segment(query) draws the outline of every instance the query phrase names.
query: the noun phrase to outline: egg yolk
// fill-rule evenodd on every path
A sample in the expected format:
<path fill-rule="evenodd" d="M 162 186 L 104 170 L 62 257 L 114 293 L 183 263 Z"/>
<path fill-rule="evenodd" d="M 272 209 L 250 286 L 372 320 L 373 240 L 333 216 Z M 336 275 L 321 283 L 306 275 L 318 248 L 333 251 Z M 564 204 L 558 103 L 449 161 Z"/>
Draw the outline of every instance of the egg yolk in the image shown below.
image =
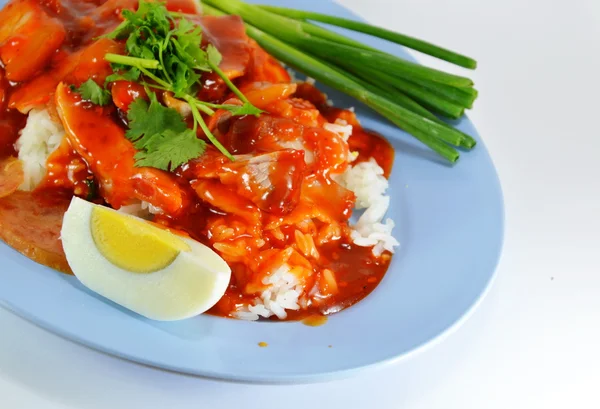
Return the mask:
<path fill-rule="evenodd" d="M 136 273 L 152 273 L 163 269 L 171 264 L 182 251 L 188 252 L 192 250 L 188 244 L 175 235 L 143 221 L 121 214 L 109 209 L 95 206 L 92 211 L 90 225 L 92 237 L 98 250 L 106 259 L 119 268 Z"/>

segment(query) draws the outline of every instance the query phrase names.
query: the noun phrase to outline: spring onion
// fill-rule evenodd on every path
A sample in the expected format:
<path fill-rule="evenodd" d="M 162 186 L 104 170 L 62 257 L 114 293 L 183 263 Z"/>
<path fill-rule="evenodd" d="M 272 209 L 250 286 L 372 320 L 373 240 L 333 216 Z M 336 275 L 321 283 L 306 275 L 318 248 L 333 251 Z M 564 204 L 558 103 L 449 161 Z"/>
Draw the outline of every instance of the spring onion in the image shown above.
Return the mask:
<path fill-rule="evenodd" d="M 325 23 L 365 33 L 389 40 L 466 68 L 476 69 L 476 60 L 420 40 L 363 23 L 306 11 L 275 7 L 250 5 L 240 0 L 204 0 L 204 12 L 210 15 L 237 14 L 244 19 L 248 35 L 277 59 L 326 85 L 337 89 L 361 101 L 413 136 L 452 163 L 459 159 L 459 153 L 454 147 L 472 149 L 477 143 L 472 137 L 461 132 L 440 119 L 436 114 L 452 119 L 460 118 L 466 109 L 471 109 L 478 93 L 469 78 L 448 73 L 423 66 L 380 51 L 311 22 Z"/>

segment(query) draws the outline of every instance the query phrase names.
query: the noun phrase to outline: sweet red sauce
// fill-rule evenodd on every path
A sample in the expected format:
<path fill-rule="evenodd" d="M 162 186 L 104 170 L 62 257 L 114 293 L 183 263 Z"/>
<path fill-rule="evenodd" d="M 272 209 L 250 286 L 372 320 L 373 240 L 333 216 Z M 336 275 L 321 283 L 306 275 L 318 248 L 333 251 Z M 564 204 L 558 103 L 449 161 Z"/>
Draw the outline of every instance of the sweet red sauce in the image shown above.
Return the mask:
<path fill-rule="evenodd" d="M 239 18 L 194 17 L 204 28 L 205 40 L 215 44 L 223 54 L 222 69 L 244 92 L 250 100 L 269 114 L 234 118 L 224 111 L 206 120 L 218 139 L 232 154 L 239 155 L 233 163 L 211 147 L 204 156 L 181 167 L 173 173 L 151 168 L 135 167 L 135 147 L 125 136 L 127 111 L 131 101 L 146 95 L 142 86 L 123 81 L 112 84 L 113 105 L 100 107 L 83 100 L 67 86 L 78 85 L 90 78 L 101 84 L 112 69 L 103 57 L 108 52 L 123 52 L 123 42 L 96 38 L 121 23 L 121 9 L 134 9 L 138 0 L 27 0 L 14 3 L 33 8 L 32 36 L 21 38 L 21 50 L 43 49 L 40 53 L 32 53 L 33 67 L 20 67 L 15 61 L 0 68 L 0 156 L 14 154 L 13 145 L 26 118 L 16 110 L 25 112 L 33 107 L 46 106 L 53 116 L 60 116 L 68 136 L 47 162 L 47 175 L 38 190 L 93 199 L 94 194 L 106 204 L 116 208 L 145 200 L 164 211 L 153 220 L 161 225 L 179 231 L 213 248 L 226 259 L 233 272 L 230 285 L 225 295 L 209 313 L 230 317 L 240 303 L 252 303 L 263 289 L 265 276 L 256 271 L 271 271 L 281 265 L 281 258 L 303 271 L 304 287 L 313 295 L 302 311 L 289 311 L 288 319 L 303 320 L 306 325 L 317 326 L 326 322 L 325 316 L 351 306 L 369 294 L 383 279 L 391 258 L 390 253 L 375 258 L 370 249 L 350 244 L 348 222 L 355 200 L 354 194 L 333 181 L 330 176 L 346 170 L 349 151 L 358 153 L 358 162 L 374 158 L 390 174 L 394 157 L 393 149 L 382 137 L 362 129 L 353 112 L 328 106 L 325 95 L 309 84 L 291 84 L 286 70 L 244 35 L 244 27 Z M 200 99 L 211 102 L 223 102 L 234 97 L 222 80 L 213 74 L 206 74 L 199 92 Z M 347 145 L 341 137 L 322 128 L 325 122 L 354 125 Z M 191 0 L 168 0 L 168 8 L 192 14 L 194 6 Z M 47 36 L 51 44 L 59 44 L 50 52 L 36 36 Z M 0 44 L 0 58 L 15 51 Z M 9 83 L 10 75 L 19 80 Z"/>
<path fill-rule="evenodd" d="M 312 315 L 303 319 L 302 322 L 305 325 L 312 327 L 318 327 L 326 324 L 328 320 L 327 316 L 323 315 Z"/>
<path fill-rule="evenodd" d="M 10 97 L 11 88 L 8 80 L 6 79 L 4 70 L 0 67 L 0 159 L 15 154 L 14 144 L 18 137 L 18 133 L 23 127 L 27 117 L 17 111 L 8 109 L 8 101 Z"/>
<path fill-rule="evenodd" d="M 371 293 L 382 280 L 389 266 L 391 255 L 387 253 L 376 259 L 371 252 L 371 248 L 358 247 L 343 239 L 318 248 L 320 259 L 312 261 L 315 271 L 328 269 L 334 272 L 337 283 L 337 290 L 317 304 L 313 304 L 300 311 L 288 311 L 288 320 L 307 320 L 307 325 L 322 325 L 325 321 L 313 318 L 338 312 L 358 302 Z M 311 140 L 306 135 L 312 129 L 287 119 L 246 117 L 220 127 L 223 134 L 221 140 L 229 150 L 238 154 L 250 153 L 279 142 L 277 139 L 284 135 L 290 140 Z M 377 134 L 363 130 L 352 112 L 330 108 L 324 104 L 319 106 L 321 112 L 331 123 L 339 118 L 353 124 L 353 133 L 349 140 L 350 150 L 359 153 L 358 161 L 375 158 L 388 176 L 391 171 L 394 155 L 393 149 L 390 144 Z M 228 316 L 240 303 L 250 303 L 256 296 L 243 295 L 243 288 L 237 284 L 247 281 L 247 268 L 242 264 L 233 264 L 232 268 L 234 277 L 226 295 L 210 312 L 215 315 Z M 319 201 L 320 207 L 337 216 L 349 217 L 354 201 L 348 201 L 349 206 L 336 202 L 335 197 L 322 197 Z M 269 247 L 286 248 L 294 243 L 295 226 L 287 226 L 282 229 L 283 238 L 265 237 Z M 327 140 L 320 127 L 315 137 L 317 141 Z M 311 86 L 310 91 L 316 96 L 323 96 Z M 319 168 L 311 170 L 317 178 L 321 172 Z M 315 280 L 306 286 L 319 285 Z M 325 161 L 324 166 L 330 167 L 332 163 Z"/>
<path fill-rule="evenodd" d="M 348 142 L 349 142 L 350 150 L 360 153 L 357 159 L 357 163 L 370 160 L 370 158 L 374 158 L 384 171 L 384 175 L 389 178 L 393 166 L 395 153 L 389 142 L 384 138 L 375 132 L 363 130 L 362 128 L 355 129 Z"/>
<path fill-rule="evenodd" d="M 140 97 L 146 99 L 148 98 L 143 86 L 137 83 L 129 81 L 117 81 L 112 86 L 111 91 L 114 104 L 123 112 L 127 112 L 131 103 L 136 99 Z"/>
<path fill-rule="evenodd" d="M 327 120 L 332 123 L 341 120 L 353 126 L 353 132 L 348 142 L 351 150 L 359 153 L 357 163 L 370 160 L 370 158 L 374 158 L 383 169 L 387 178 L 391 173 L 395 153 L 393 148 L 385 138 L 374 132 L 367 131 L 361 127 L 353 111 L 328 106 L 326 96 L 313 86 L 307 83 L 299 85 L 296 95 L 297 96 L 313 103 Z"/>
<path fill-rule="evenodd" d="M 288 312 L 288 318 L 292 320 L 298 320 L 316 316 L 336 313 L 357 303 L 370 294 L 382 280 L 389 266 L 391 255 L 387 254 L 380 259 L 376 259 L 372 256 L 370 248 L 359 247 L 344 243 L 319 248 L 321 259 L 318 265 L 322 268 L 327 268 L 335 272 L 338 289 L 337 293 L 324 301 L 320 305 L 311 306 L 308 310 Z"/>
<path fill-rule="evenodd" d="M 15 153 L 14 144 L 18 138 L 18 132 L 25 126 L 26 117 L 18 112 L 4 110 L 0 112 L 0 158 L 16 154 Z"/>
<path fill-rule="evenodd" d="M 79 197 L 90 199 L 94 199 L 95 187 L 95 183 L 94 176 L 84 159 L 72 148 L 68 140 L 64 140 L 57 150 L 52 153 L 47 162 L 47 172 L 45 177 L 37 189 L 40 190 L 58 190 L 68 192 Z"/>

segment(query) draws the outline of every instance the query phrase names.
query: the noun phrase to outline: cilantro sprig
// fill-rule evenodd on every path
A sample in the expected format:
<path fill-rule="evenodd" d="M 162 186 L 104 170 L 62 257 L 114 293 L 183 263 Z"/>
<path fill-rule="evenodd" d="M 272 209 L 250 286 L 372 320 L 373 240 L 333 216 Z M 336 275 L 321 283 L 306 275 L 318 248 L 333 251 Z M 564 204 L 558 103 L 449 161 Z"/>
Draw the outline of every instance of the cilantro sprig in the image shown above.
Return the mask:
<path fill-rule="evenodd" d="M 165 107 L 159 103 L 155 93 L 149 93 L 150 103 L 141 98 L 136 99 L 130 106 L 127 114 L 130 128 L 126 133 L 126 137 L 133 142 L 138 152 L 135 157 L 137 166 L 149 166 L 165 170 L 172 170 L 182 164 L 203 154 L 206 148 L 206 143 L 197 137 L 194 129 L 189 129 L 181 116 L 176 110 Z"/>
<path fill-rule="evenodd" d="M 126 55 L 107 53 L 104 58 L 111 63 L 115 73 L 107 78 L 107 83 L 123 79 L 139 82 L 148 88 L 172 92 L 175 97 L 188 103 L 191 109 L 194 123 L 192 130 L 180 126 L 185 124 L 177 111 L 161 106 L 154 95 L 146 108 L 143 101 L 131 105 L 133 110 L 128 138 L 134 140 L 139 151 L 137 165 L 152 166 L 163 168 L 176 166 L 194 152 L 199 155 L 206 147 L 192 142 L 190 136 L 200 127 L 215 147 L 233 161 L 233 157 L 210 131 L 201 114 L 213 115 L 216 109 L 225 109 L 236 115 L 258 115 L 263 112 L 252 105 L 239 89 L 229 80 L 219 67 L 222 57 L 219 51 L 212 45 L 202 48 L 202 29 L 178 13 L 170 13 L 162 3 L 152 1 L 140 0 L 137 11 L 123 10 L 124 21 L 106 37 L 118 40 L 126 40 Z M 207 103 L 196 98 L 202 75 L 208 72 L 213 72 L 220 76 L 233 93 L 240 99 L 242 105 Z M 155 129 L 133 130 L 144 126 L 146 122 L 152 123 Z M 175 147 L 175 141 L 181 145 L 181 149 Z M 180 116 L 176 122 L 175 115 Z"/>
<path fill-rule="evenodd" d="M 109 104 L 112 100 L 110 92 L 100 87 L 93 79 L 89 79 L 81 85 L 81 86 L 75 90 L 80 93 L 83 99 L 91 102 L 94 104 L 101 106 L 105 106 Z"/>

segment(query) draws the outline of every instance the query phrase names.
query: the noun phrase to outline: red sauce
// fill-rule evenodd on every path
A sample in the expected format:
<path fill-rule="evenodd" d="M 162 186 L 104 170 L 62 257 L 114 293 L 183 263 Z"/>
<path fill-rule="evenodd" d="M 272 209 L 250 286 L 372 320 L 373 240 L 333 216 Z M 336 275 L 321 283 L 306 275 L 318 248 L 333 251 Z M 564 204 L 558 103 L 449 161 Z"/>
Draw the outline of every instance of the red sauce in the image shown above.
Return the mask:
<path fill-rule="evenodd" d="M 47 162 L 47 172 L 44 179 L 37 189 L 40 190 L 55 190 L 64 191 L 76 196 L 89 199 L 93 199 L 95 182 L 93 174 L 85 161 L 71 146 L 68 140 L 65 139 L 58 149 L 51 154 Z"/>
<path fill-rule="evenodd" d="M 321 326 L 326 324 L 328 320 L 326 315 L 312 315 L 303 319 L 302 322 L 305 325 L 312 327 L 316 327 Z"/>
<path fill-rule="evenodd" d="M 317 303 L 311 303 L 308 308 L 297 311 L 288 311 L 288 320 L 306 320 L 307 325 L 318 325 L 325 322 L 314 318 L 338 312 L 358 302 L 371 293 L 382 280 L 389 266 L 391 255 L 387 253 L 378 259 L 373 256 L 370 248 L 358 247 L 343 239 L 318 248 L 320 258 L 311 262 L 315 273 L 305 288 L 319 287 L 323 269 L 334 273 L 338 288 Z M 220 127 L 221 140 L 229 150 L 238 154 L 244 154 L 259 151 L 263 148 L 267 150 L 273 149 L 276 144 L 281 142 L 282 134 L 288 138 L 284 142 L 304 139 L 310 142 L 311 138 L 306 136 L 313 128 L 298 123 L 292 120 L 267 117 L 256 118 L 248 117 L 229 121 L 228 125 Z M 358 160 L 368 160 L 373 156 L 380 164 L 388 176 L 391 171 L 394 155 L 391 145 L 377 134 L 363 130 L 352 112 L 330 108 L 323 104 L 318 107 L 328 121 L 333 122 L 339 118 L 353 124 L 353 133 L 349 141 L 350 150 L 359 152 Z M 231 265 L 233 272 L 232 282 L 225 296 L 210 312 L 215 315 L 228 316 L 239 304 L 252 302 L 256 295 L 249 296 L 244 294 L 248 289 L 247 284 L 249 272 L 246 262 Z M 317 201 L 321 209 L 328 210 L 335 217 L 345 220 L 350 216 L 353 200 L 338 204 L 334 196 L 322 196 Z M 292 225 L 281 227 L 282 237 L 278 238 L 268 234 L 264 238 L 269 248 L 278 248 L 283 249 L 294 245 L 296 228 Z M 311 177 L 322 178 L 320 168 L 310 167 L 306 170 L 314 176 L 305 177 L 303 188 L 303 196 L 308 195 L 309 184 L 305 184 Z M 316 135 L 316 141 L 327 140 L 320 127 Z M 332 166 L 329 160 L 321 160 L 319 164 L 328 168 Z M 334 192 L 329 187 L 326 194 L 330 195 Z M 207 185 L 203 185 L 203 189 L 211 190 Z M 227 213 L 223 216 L 227 221 Z M 327 150 L 331 151 L 330 145 Z"/>
<path fill-rule="evenodd" d="M 184 234 L 212 247 L 226 259 L 233 272 L 231 283 L 225 295 L 209 313 L 230 317 L 238 304 L 253 302 L 264 288 L 267 275 L 285 263 L 300 271 L 304 286 L 311 294 L 310 300 L 304 300 L 302 311 L 289 311 L 288 319 L 303 320 L 306 325 L 317 326 L 326 323 L 326 316 L 353 305 L 368 295 L 383 279 L 391 258 L 390 254 L 375 258 L 369 249 L 350 244 L 348 220 L 355 200 L 354 194 L 333 181 L 330 175 L 346 170 L 349 151 L 359 152 L 358 161 L 374 159 L 390 174 L 394 157 L 393 149 L 382 137 L 362 129 L 353 112 L 329 107 L 323 94 L 309 84 L 289 84 L 289 77 L 284 68 L 245 36 L 242 22 L 236 17 L 221 19 L 210 17 L 194 18 L 204 26 L 205 40 L 217 45 L 223 55 L 222 70 L 240 86 L 251 101 L 269 113 L 259 117 L 231 117 L 227 112 L 220 112 L 207 122 L 218 138 L 233 154 L 242 155 L 231 163 L 212 148 L 201 158 L 183 166 L 174 173 L 151 168 L 137 168 L 134 163 L 135 147 L 125 136 L 126 112 L 133 99 L 145 96 L 144 88 L 125 81 L 114 83 L 111 90 L 114 104 L 101 108 L 83 100 L 66 85 L 77 85 L 91 78 L 100 83 L 113 71 L 103 57 L 108 52 L 123 52 L 123 43 L 97 38 L 120 23 L 122 8 L 135 8 L 138 0 L 26 0 L 17 3 L 30 7 L 35 16 L 33 32 L 20 38 L 22 49 L 43 51 L 32 53 L 35 69 L 18 70 L 23 58 L 0 69 L 0 156 L 14 154 L 13 146 L 26 117 L 17 111 L 46 105 L 56 117 L 59 113 L 68 137 L 47 162 L 48 172 L 39 190 L 91 199 L 95 185 L 101 201 L 116 208 L 140 201 L 150 202 L 165 212 L 153 221 Z M 231 101 L 234 96 L 220 78 L 208 73 L 204 76 L 199 98 L 211 102 Z M 354 126 L 348 144 L 338 135 L 324 129 L 322 125 L 342 120 Z M 192 0 L 168 0 L 171 10 L 194 12 Z M 0 59 L 15 51 L 3 47 L 0 40 Z M 48 35 L 51 50 L 38 38 Z M 9 71 L 20 83 L 9 83 Z"/>
<path fill-rule="evenodd" d="M 321 268 L 327 268 L 334 272 L 337 282 L 338 290 L 336 294 L 328 298 L 318 305 L 311 306 L 308 310 L 300 311 L 290 311 L 288 315 L 291 320 L 307 319 L 311 323 L 315 322 L 314 316 L 334 314 L 357 303 L 370 294 L 382 280 L 389 266 L 391 255 L 386 254 L 380 259 L 376 259 L 372 256 L 370 248 L 360 247 L 345 243 L 339 243 L 319 249 L 322 258 L 318 264 Z M 321 326 L 327 321 L 319 321 Z"/>
<path fill-rule="evenodd" d="M 0 158 L 16 154 L 15 153 L 14 144 L 18 138 L 18 132 L 24 127 L 27 117 L 15 111 L 8 111 L 4 110 L 0 112 Z"/>
<path fill-rule="evenodd" d="M 26 116 L 16 111 L 8 109 L 8 101 L 10 97 L 11 88 L 8 80 L 6 79 L 4 70 L 0 67 L 0 159 L 7 156 L 13 155 L 16 153 L 14 149 L 14 144 L 18 138 L 18 131 L 23 128 L 26 120 Z"/>
<path fill-rule="evenodd" d="M 140 97 L 146 99 L 148 98 L 143 86 L 137 83 L 128 81 L 117 81 L 112 86 L 111 91 L 114 104 L 123 112 L 127 112 L 131 103 L 136 99 Z"/>
<path fill-rule="evenodd" d="M 202 80 L 202 87 L 198 94 L 198 98 L 202 100 L 209 101 L 221 101 L 227 93 L 228 88 L 224 81 L 217 75 L 212 73 L 208 75 L 205 75 Z"/>
<path fill-rule="evenodd" d="M 334 123 L 338 120 L 342 120 L 353 126 L 353 132 L 348 142 L 351 150 L 360 153 L 356 163 L 369 160 L 373 157 L 383 169 L 386 177 L 390 176 L 394 160 L 394 149 L 386 139 L 374 132 L 371 132 L 363 129 L 355 115 L 352 111 L 329 106 L 325 95 L 312 85 L 305 83 L 298 85 L 297 96 L 313 103 L 330 123 Z"/>
<path fill-rule="evenodd" d="M 360 153 L 357 159 L 357 163 L 370 160 L 370 158 L 374 158 L 381 167 L 383 168 L 385 177 L 389 178 L 393 167 L 395 152 L 388 141 L 383 137 L 376 133 L 371 131 L 367 131 L 360 128 L 355 128 L 348 142 L 351 150 Z"/>

